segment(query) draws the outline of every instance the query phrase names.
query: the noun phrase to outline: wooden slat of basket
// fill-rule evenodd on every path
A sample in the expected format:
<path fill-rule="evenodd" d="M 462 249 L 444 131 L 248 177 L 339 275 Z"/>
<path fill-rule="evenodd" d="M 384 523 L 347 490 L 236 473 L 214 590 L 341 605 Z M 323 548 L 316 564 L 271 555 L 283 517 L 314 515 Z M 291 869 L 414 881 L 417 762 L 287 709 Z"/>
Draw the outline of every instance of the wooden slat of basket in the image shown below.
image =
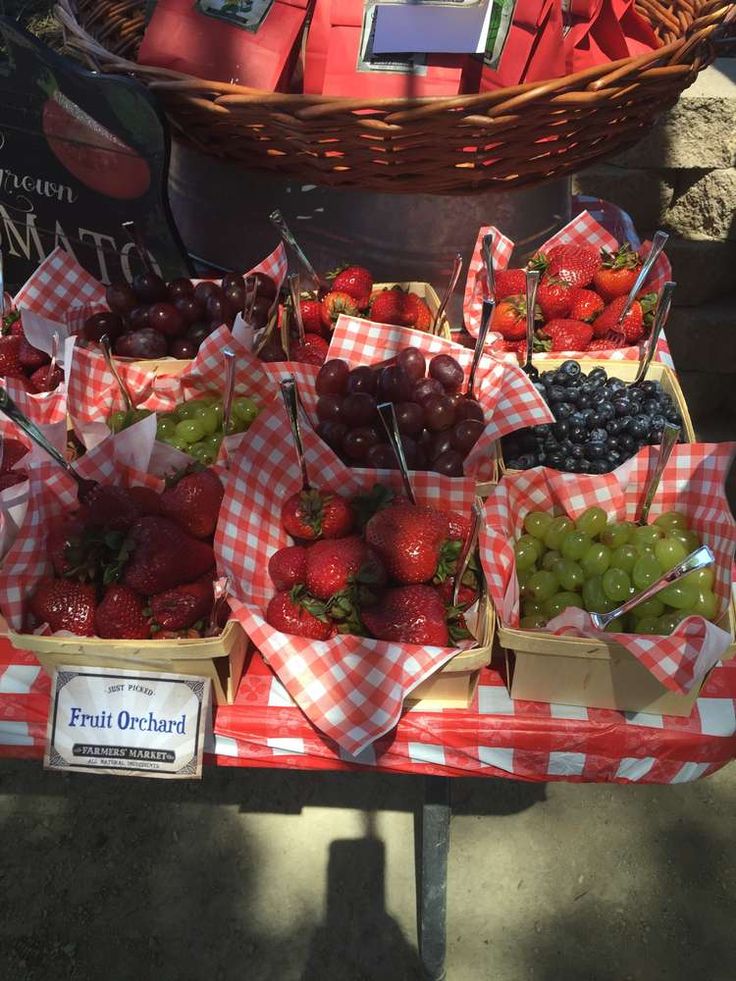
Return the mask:
<path fill-rule="evenodd" d="M 145 26 L 142 5 L 129 0 L 77 0 L 78 18 L 71 0 L 62 0 L 56 9 L 70 47 L 105 71 L 127 72 L 137 76 L 156 91 L 180 136 L 205 152 L 246 163 L 249 168 L 276 172 L 339 187 L 357 186 L 380 191 L 453 194 L 517 187 L 559 177 L 635 143 L 650 128 L 653 116 L 671 106 L 713 55 L 710 39 L 736 7 L 727 0 L 642 0 L 636 5 L 664 43 L 658 50 L 559 78 L 476 95 L 412 99 L 346 99 L 263 92 L 229 83 L 193 78 L 174 71 L 136 64 L 122 56 L 134 56 Z"/>

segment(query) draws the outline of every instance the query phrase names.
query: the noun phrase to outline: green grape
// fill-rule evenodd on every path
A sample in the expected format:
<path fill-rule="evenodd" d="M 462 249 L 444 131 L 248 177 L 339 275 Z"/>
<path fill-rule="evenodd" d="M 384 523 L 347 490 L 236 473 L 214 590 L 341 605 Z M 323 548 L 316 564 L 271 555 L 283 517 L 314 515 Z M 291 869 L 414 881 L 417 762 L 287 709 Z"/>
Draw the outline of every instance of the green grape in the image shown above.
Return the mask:
<path fill-rule="evenodd" d="M 189 443 L 182 439 L 176 436 L 163 440 L 166 444 L 186 453 L 189 451 Z"/>
<path fill-rule="evenodd" d="M 192 417 L 177 423 L 175 431 L 176 438 L 181 440 L 190 445 L 199 442 L 205 434 L 204 430 L 200 421 Z"/>
<path fill-rule="evenodd" d="M 162 440 L 175 434 L 177 422 L 172 416 L 166 416 L 164 417 L 159 417 L 157 425 L 157 439 Z"/>
<path fill-rule="evenodd" d="M 621 545 L 628 544 L 635 526 L 629 522 L 612 523 L 604 528 L 600 535 L 600 542 L 611 548 L 616 548 Z"/>
<path fill-rule="evenodd" d="M 141 408 L 137 408 L 132 411 L 131 416 L 131 424 L 138 422 L 144 419 L 149 417 L 152 413 L 150 409 Z"/>
<path fill-rule="evenodd" d="M 603 591 L 610 600 L 620 603 L 629 598 L 633 591 L 630 577 L 624 570 L 617 568 L 610 568 L 602 575 L 602 583 Z"/>
<path fill-rule="evenodd" d="M 654 555 L 644 554 L 638 558 L 632 570 L 631 577 L 636 590 L 642 590 L 646 588 L 661 577 L 663 571 L 661 568 Z"/>
<path fill-rule="evenodd" d="M 690 610 L 694 605 L 698 596 L 698 590 L 690 584 L 683 583 L 682 581 L 677 581 L 668 585 L 658 593 L 659 598 L 668 606 L 680 610 Z"/>
<path fill-rule="evenodd" d="M 530 578 L 537 570 L 534 564 L 530 568 L 520 571 L 517 569 L 517 578 L 519 586 L 520 597 L 531 597 L 527 585 Z"/>
<path fill-rule="evenodd" d="M 648 546 L 653 547 L 655 542 L 662 537 L 664 533 L 661 527 L 654 525 L 649 525 L 645 526 L 637 526 L 634 530 L 631 537 L 631 544 L 638 548 L 646 547 Z"/>
<path fill-rule="evenodd" d="M 549 571 L 554 571 L 556 567 L 562 559 L 560 552 L 554 549 L 549 549 L 544 554 L 540 564 L 542 569 Z"/>
<path fill-rule="evenodd" d="M 108 420 L 108 425 L 113 433 L 117 433 L 128 427 L 130 425 L 131 417 L 131 413 L 124 411 L 116 411 L 111 414 Z"/>
<path fill-rule="evenodd" d="M 611 551 L 609 547 L 603 544 L 597 543 L 593 543 L 582 558 L 580 564 L 586 577 L 597 576 L 601 576 L 609 567 L 611 560 Z"/>
<path fill-rule="evenodd" d="M 586 580 L 583 586 L 582 595 L 584 607 L 588 612 L 595 612 L 604 613 L 609 612 L 615 608 L 615 604 L 610 601 L 603 590 L 602 578 L 599 574 Z"/>
<path fill-rule="evenodd" d="M 661 566 L 665 571 L 682 562 L 688 553 L 684 544 L 680 541 L 670 538 L 658 539 L 654 544 L 654 554 Z"/>
<path fill-rule="evenodd" d="M 544 611 L 544 604 L 541 602 L 532 598 L 525 598 L 522 602 L 522 612 L 524 616 L 542 615 Z"/>
<path fill-rule="evenodd" d="M 544 551 L 544 547 L 539 539 L 527 534 L 522 534 L 517 541 L 518 544 L 524 544 L 524 546 L 534 550 L 537 561 L 540 559 Z"/>
<path fill-rule="evenodd" d="M 544 602 L 543 607 L 543 611 L 547 618 L 551 619 L 557 616 L 564 610 L 571 607 L 583 608 L 583 603 L 581 598 L 578 594 L 568 591 L 563 591 L 555 594 Z"/>
<path fill-rule="evenodd" d="M 688 524 L 687 517 L 682 513 L 673 511 L 669 511 L 662 514 L 655 519 L 653 523 L 663 528 L 667 534 L 674 528 L 688 530 Z"/>
<path fill-rule="evenodd" d="M 705 568 L 696 570 L 686 575 L 681 581 L 691 583 L 702 590 L 712 590 L 715 580 L 714 568 L 711 566 Z"/>
<path fill-rule="evenodd" d="M 243 420 L 232 414 L 229 425 L 226 428 L 226 435 L 231 435 L 245 432 L 249 426 L 249 424 L 244 422 Z"/>
<path fill-rule="evenodd" d="M 260 410 L 256 402 L 252 399 L 246 396 L 241 396 L 234 399 L 232 405 L 232 414 L 248 426 L 253 422 L 258 415 Z"/>
<path fill-rule="evenodd" d="M 667 635 L 672 633 L 685 616 L 683 612 L 670 612 L 658 618 L 657 622 L 658 626 L 657 633 Z"/>
<path fill-rule="evenodd" d="M 629 544 L 618 546 L 611 554 L 611 567 L 622 570 L 630 575 L 638 557 L 637 551 L 635 547 Z"/>
<path fill-rule="evenodd" d="M 192 400 L 190 401 L 186 401 L 178 405 L 175 410 L 175 414 L 179 421 L 190 419 L 194 418 L 199 406 L 201 404 L 200 400 Z"/>
<path fill-rule="evenodd" d="M 561 586 L 567 591 L 581 590 L 585 577 L 583 569 L 578 563 L 568 559 L 562 558 L 558 562 L 554 570 L 559 579 Z"/>
<path fill-rule="evenodd" d="M 634 625 L 633 632 L 639 634 L 651 635 L 660 633 L 659 617 L 652 615 L 648 615 L 634 621 Z"/>
<path fill-rule="evenodd" d="M 538 539 L 543 540 L 546 532 L 553 519 L 552 515 L 546 512 L 532 511 L 526 515 L 523 525 L 526 532 Z"/>
<path fill-rule="evenodd" d="M 635 618 L 650 618 L 655 619 L 665 613 L 665 606 L 657 595 L 637 605 L 633 611 Z"/>
<path fill-rule="evenodd" d="M 581 531 L 571 531 L 564 536 L 561 545 L 561 551 L 564 558 L 570 559 L 576 561 L 580 560 L 588 550 L 592 543 L 591 537 Z"/>
<path fill-rule="evenodd" d="M 546 618 L 542 615 L 537 615 L 521 617 L 520 626 L 523 629 L 542 629 L 546 624 Z"/>
<path fill-rule="evenodd" d="M 548 527 L 544 537 L 544 542 L 548 549 L 560 549 L 563 538 L 566 534 L 574 529 L 574 525 L 571 519 L 565 516 L 558 516 L 553 518 Z"/>
<path fill-rule="evenodd" d="M 631 621 L 628 616 L 625 614 L 618 617 L 608 623 L 604 629 L 605 632 L 616 633 L 625 633 L 630 631 Z"/>
<path fill-rule="evenodd" d="M 219 451 L 223 437 L 221 433 L 214 433 L 216 434 L 209 435 L 204 438 L 202 442 L 206 445 L 215 458 Z"/>
<path fill-rule="evenodd" d="M 220 419 L 217 412 L 209 405 L 199 405 L 196 409 L 192 418 L 198 421 L 202 424 L 206 435 L 214 434 L 218 429 L 220 425 Z"/>
<path fill-rule="evenodd" d="M 516 561 L 517 572 L 522 572 L 529 569 L 536 564 L 537 558 L 537 554 L 536 549 L 520 539 L 514 545 L 514 549 Z"/>
<path fill-rule="evenodd" d="M 196 460 L 206 465 L 212 462 L 214 458 L 211 452 L 204 442 L 204 440 L 188 446 L 187 452 Z"/>
<path fill-rule="evenodd" d="M 708 589 L 699 589 L 696 600 L 692 608 L 692 612 L 703 617 L 708 620 L 714 621 L 718 610 L 718 599 L 714 593 Z"/>
<path fill-rule="evenodd" d="M 592 538 L 597 537 L 606 528 L 607 522 L 607 517 L 606 513 L 602 508 L 593 506 L 589 508 L 580 515 L 575 523 L 576 529 L 588 535 Z"/>
<path fill-rule="evenodd" d="M 535 599 L 542 602 L 552 596 L 559 588 L 559 581 L 554 572 L 543 570 L 539 570 L 531 576 L 527 584 L 527 588 L 531 596 Z"/>

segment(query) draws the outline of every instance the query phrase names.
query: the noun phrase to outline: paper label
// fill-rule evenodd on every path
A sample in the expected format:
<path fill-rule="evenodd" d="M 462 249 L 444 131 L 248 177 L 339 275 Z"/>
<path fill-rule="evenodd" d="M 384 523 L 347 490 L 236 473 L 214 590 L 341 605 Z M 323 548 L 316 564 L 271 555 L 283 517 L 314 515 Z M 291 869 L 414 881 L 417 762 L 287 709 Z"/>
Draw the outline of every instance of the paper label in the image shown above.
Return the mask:
<path fill-rule="evenodd" d="M 122 775 L 179 778 L 201 778 L 205 724 L 209 716 L 211 681 L 204 678 L 144 671 L 67 666 L 59 666 L 54 673 L 44 763 L 46 768 Z"/>
<path fill-rule="evenodd" d="M 444 0 L 417 0 L 417 2 L 397 2 L 379 3 L 376 8 L 375 27 L 373 42 L 373 54 L 390 54 L 407 51 L 440 54 L 483 54 L 494 0 L 459 0 L 449 3 Z"/>
<path fill-rule="evenodd" d="M 374 54 L 373 47 L 376 25 L 376 3 L 365 4 L 358 57 L 357 68 L 358 72 L 389 72 L 408 75 L 427 75 L 427 62 L 426 55 L 408 52 L 400 55 L 394 54 Z"/>
<path fill-rule="evenodd" d="M 484 58 L 484 65 L 491 70 L 497 69 L 512 23 L 516 5 L 516 0 L 494 0 L 492 6 L 486 39 Z"/>
<path fill-rule="evenodd" d="M 272 7 L 274 0 L 196 0 L 195 8 L 207 15 L 222 19 L 233 25 L 254 33 L 257 32 Z"/>

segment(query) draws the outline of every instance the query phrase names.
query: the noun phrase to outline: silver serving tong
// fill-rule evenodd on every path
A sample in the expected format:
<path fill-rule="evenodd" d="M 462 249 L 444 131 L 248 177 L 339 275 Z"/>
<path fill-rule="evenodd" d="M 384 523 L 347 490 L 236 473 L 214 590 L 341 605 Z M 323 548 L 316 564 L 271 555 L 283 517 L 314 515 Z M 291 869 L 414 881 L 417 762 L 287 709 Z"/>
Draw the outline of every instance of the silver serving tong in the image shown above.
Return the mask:
<path fill-rule="evenodd" d="M 474 551 L 477 545 L 482 518 L 482 503 L 478 497 L 473 501 L 471 527 L 458 560 L 452 598 L 452 606 L 458 606 L 459 594 L 462 583 L 462 579 L 467 569 Z"/>
<path fill-rule="evenodd" d="M 532 363 L 534 336 L 536 298 L 541 274 L 539 270 L 527 270 L 525 274 L 526 278 L 526 359 L 522 369 L 533 382 L 539 380 L 539 373 Z"/>
<path fill-rule="evenodd" d="M 24 432 L 31 440 L 48 454 L 67 474 L 77 484 L 79 500 L 83 502 L 98 486 L 98 481 L 82 478 L 64 457 L 46 438 L 37 426 L 22 413 L 3 387 L 0 387 L 0 411 Z"/>
<path fill-rule="evenodd" d="M 113 376 L 117 385 L 125 407 L 125 411 L 132 412 L 135 410 L 135 404 L 126 385 L 121 377 L 113 360 L 110 345 L 109 335 L 105 334 L 100 339 L 99 343 L 102 350 L 106 366 Z"/>
<path fill-rule="evenodd" d="M 412 485 L 397 421 L 393 403 L 385 402 L 378 404 L 378 412 L 392 448 L 397 458 L 404 488 L 409 499 L 412 503 L 417 504 L 414 489 Z"/>
<path fill-rule="evenodd" d="M 659 337 L 667 321 L 671 309 L 673 293 L 676 285 L 673 281 L 669 281 L 664 284 L 655 309 L 651 331 L 649 337 L 643 347 L 638 370 L 633 385 L 638 385 L 644 380 L 649 366 L 654 355 Z"/>
<path fill-rule="evenodd" d="M 298 461 L 302 476 L 302 490 L 307 491 L 311 489 L 302 438 L 299 416 L 299 396 L 296 381 L 293 376 L 289 376 L 281 381 L 280 386 L 282 397 L 287 413 L 294 441 Z"/>
<path fill-rule="evenodd" d="M 276 209 L 270 214 L 269 219 L 274 226 L 279 232 L 283 241 L 292 249 L 311 280 L 313 281 L 317 289 L 321 289 L 326 288 L 326 284 L 322 282 L 308 258 L 288 227 L 280 210 Z"/>
<path fill-rule="evenodd" d="M 51 359 L 46 372 L 46 385 L 49 385 L 56 367 L 59 353 L 60 339 L 58 331 L 53 331 L 51 339 Z"/>
<path fill-rule="evenodd" d="M 437 334 L 441 326 L 443 316 L 455 290 L 462 270 L 463 262 L 461 254 L 457 253 L 454 260 L 452 272 L 439 307 L 432 322 L 431 333 Z"/>
<path fill-rule="evenodd" d="M 234 395 L 235 373 L 235 353 L 231 347 L 227 346 L 223 350 L 223 354 L 225 361 L 225 378 L 223 398 L 223 434 L 229 435 L 232 413 L 232 406 Z"/>
<path fill-rule="evenodd" d="M 221 631 L 218 622 L 220 617 L 220 613 L 227 600 L 230 589 L 230 578 L 225 576 L 213 581 L 213 603 L 207 627 L 205 631 L 205 636 L 215 636 L 219 635 Z"/>
<path fill-rule="evenodd" d="M 629 294 L 616 323 L 616 328 L 621 324 L 626 316 L 629 312 L 637 296 L 644 284 L 653 266 L 663 249 L 670 236 L 661 230 L 656 232 L 652 242 L 650 250 L 629 293 Z"/>
<path fill-rule="evenodd" d="M 655 595 L 667 586 L 677 581 L 686 575 L 696 570 L 711 566 L 715 561 L 714 552 L 707 546 L 701 546 L 686 557 L 683 561 L 671 569 L 644 590 L 632 597 L 614 610 L 606 614 L 591 613 L 590 616 L 596 629 L 603 630 L 611 622 Z"/>
<path fill-rule="evenodd" d="M 476 375 L 481 356 L 483 352 L 493 313 L 495 306 L 495 301 L 491 299 L 485 298 L 482 305 L 482 312 L 481 319 L 466 390 L 465 395 L 469 398 L 476 398 L 474 388 Z"/>
<path fill-rule="evenodd" d="M 301 310 L 301 278 L 299 273 L 294 273 L 289 275 L 288 280 L 292 305 L 293 319 L 296 326 L 296 330 L 299 343 L 303 343 L 305 339 L 305 330 Z"/>
<path fill-rule="evenodd" d="M 132 221 L 122 222 L 122 228 L 135 246 L 145 270 L 149 275 L 158 275 L 156 270 L 147 251 L 144 238 L 136 222 Z"/>
<path fill-rule="evenodd" d="M 486 295 L 495 301 L 495 279 L 493 261 L 493 233 L 488 233 L 483 237 L 482 244 L 482 254 L 486 277 L 487 287 L 487 291 Z"/>
<path fill-rule="evenodd" d="M 640 513 L 637 523 L 642 526 L 647 525 L 648 515 L 662 476 L 672 452 L 680 437 L 681 427 L 666 423 L 663 430 L 661 443 L 655 467 L 646 488 Z"/>

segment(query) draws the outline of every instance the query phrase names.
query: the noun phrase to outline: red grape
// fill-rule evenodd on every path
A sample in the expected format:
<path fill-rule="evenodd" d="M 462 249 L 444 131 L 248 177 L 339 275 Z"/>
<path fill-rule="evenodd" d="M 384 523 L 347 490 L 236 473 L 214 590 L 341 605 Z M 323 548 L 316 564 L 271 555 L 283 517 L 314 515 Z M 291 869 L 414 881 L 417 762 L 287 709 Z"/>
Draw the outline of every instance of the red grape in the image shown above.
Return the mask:
<path fill-rule="evenodd" d="M 318 434 L 333 450 L 340 451 L 342 448 L 342 442 L 348 430 L 347 426 L 343 422 L 328 421 L 323 422 L 319 422 L 316 428 Z"/>
<path fill-rule="evenodd" d="M 443 431 L 452 427 L 455 421 L 455 408 L 450 399 L 444 395 L 437 395 L 427 399 L 424 405 L 424 414 L 427 427 L 435 432 L 439 431 Z"/>
<path fill-rule="evenodd" d="M 119 336 L 123 333 L 124 328 L 122 320 L 117 314 L 102 312 L 91 316 L 86 319 L 82 328 L 81 334 L 87 341 L 98 342 L 104 334 L 109 337 L 111 344 Z"/>
<path fill-rule="evenodd" d="M 204 303 L 193 295 L 187 295 L 183 294 L 174 299 L 174 306 L 182 316 L 186 324 L 191 325 L 196 323 L 202 320 L 205 314 L 205 310 Z"/>
<path fill-rule="evenodd" d="M 483 410 L 479 403 L 474 399 L 470 398 L 464 398 L 457 406 L 456 415 L 458 421 L 469 419 L 476 420 L 485 423 Z"/>
<path fill-rule="evenodd" d="M 168 348 L 166 337 L 157 331 L 150 328 L 143 329 L 121 335 L 114 344 L 114 353 L 118 356 L 139 359 L 154 359 L 166 356 Z"/>
<path fill-rule="evenodd" d="M 432 397 L 444 395 L 444 390 L 442 386 L 436 379 L 428 378 L 418 381 L 414 386 L 411 400 L 423 406 L 428 399 Z"/>
<path fill-rule="evenodd" d="M 221 288 L 226 291 L 230 286 L 237 286 L 243 293 L 245 288 L 243 275 L 233 272 L 229 272 L 224 274 L 221 280 Z"/>
<path fill-rule="evenodd" d="M 150 307 L 146 305 L 138 305 L 129 313 L 128 320 L 128 324 L 131 330 L 137 330 L 149 327 L 149 315 Z"/>
<path fill-rule="evenodd" d="M 434 469 L 436 472 L 446 476 L 457 477 L 463 476 L 463 458 L 461 454 L 455 450 L 448 450 L 434 460 Z"/>
<path fill-rule="evenodd" d="M 370 367 L 366 366 L 359 366 L 351 371 L 347 383 L 347 388 L 349 392 L 366 392 L 372 395 L 376 394 L 378 382 L 378 375 L 376 371 Z"/>
<path fill-rule="evenodd" d="M 415 347 L 408 347 L 399 352 L 396 359 L 398 365 L 412 381 L 417 381 L 424 378 L 426 370 L 426 363 L 425 358 L 421 350 Z"/>
<path fill-rule="evenodd" d="M 138 301 L 132 287 L 125 282 L 113 282 L 106 290 L 106 298 L 107 304 L 111 311 L 121 316 L 126 316 L 137 305 Z"/>
<path fill-rule="evenodd" d="M 257 284 L 257 293 L 258 299 L 262 297 L 267 299 L 270 307 L 277 293 L 277 285 L 271 278 L 264 273 L 260 272 L 254 272 L 247 276 L 245 280 L 245 286 L 250 293 Z"/>
<path fill-rule="evenodd" d="M 345 454 L 350 460 L 359 461 L 364 461 L 370 447 L 379 443 L 378 435 L 376 431 L 373 427 L 358 427 L 347 432 L 342 441 L 342 449 Z"/>
<path fill-rule="evenodd" d="M 224 324 L 232 324 L 234 318 L 230 314 L 226 298 L 223 296 L 212 295 L 206 301 L 205 307 L 208 320 L 219 325 Z"/>
<path fill-rule="evenodd" d="M 172 301 L 181 296 L 187 296 L 193 294 L 194 290 L 194 286 L 190 279 L 182 277 L 171 280 L 168 284 L 168 296 Z"/>
<path fill-rule="evenodd" d="M 179 310 L 172 303 L 156 303 L 149 308 L 149 326 L 168 337 L 178 337 L 185 331 L 187 324 Z"/>
<path fill-rule="evenodd" d="M 210 297 L 215 296 L 222 298 L 224 295 L 223 291 L 217 283 L 206 280 L 198 283 L 194 289 L 194 294 L 204 305 Z"/>
<path fill-rule="evenodd" d="M 433 433 L 427 442 L 427 454 L 429 461 L 433 462 L 444 453 L 453 449 L 451 435 L 448 430 L 443 432 Z"/>
<path fill-rule="evenodd" d="M 363 392 L 347 394 L 342 403 L 342 419 L 350 426 L 365 426 L 373 422 L 376 416 L 376 400 L 373 396 Z"/>
<path fill-rule="evenodd" d="M 456 359 L 448 355 L 440 354 L 432 358 L 429 365 L 429 376 L 439 381 L 447 393 L 457 393 L 461 388 L 464 381 L 464 373 L 463 369 Z"/>
<path fill-rule="evenodd" d="M 267 322 L 273 301 L 272 298 L 267 298 L 259 293 L 253 305 L 253 314 L 263 318 Z"/>
<path fill-rule="evenodd" d="M 329 394 L 340 395 L 346 394 L 350 371 L 348 363 L 341 359 L 329 359 L 321 366 L 316 377 L 316 391 L 318 395 L 325 395 Z"/>
<path fill-rule="evenodd" d="M 452 448 L 463 454 L 467 454 L 472 448 L 478 440 L 484 428 L 482 423 L 477 420 L 465 420 L 455 424 L 451 432 Z"/>
<path fill-rule="evenodd" d="M 395 411 L 398 427 L 400 432 L 411 436 L 418 436 L 422 431 L 424 424 L 424 414 L 422 409 L 417 403 L 409 402 L 400 402 L 395 405 Z"/>
<path fill-rule="evenodd" d="M 317 403 L 316 411 L 317 417 L 321 422 L 332 421 L 340 421 L 342 413 L 342 397 L 334 394 L 327 394 L 319 397 Z"/>
<path fill-rule="evenodd" d="M 231 285 L 224 291 L 226 309 L 231 315 L 233 319 L 243 311 L 245 295 L 242 285 Z"/>
<path fill-rule="evenodd" d="M 169 347 L 169 354 L 178 359 L 189 359 L 194 358 L 198 346 L 191 340 L 186 338 L 178 337 L 171 341 Z"/>
<path fill-rule="evenodd" d="M 366 456 L 366 463 L 369 467 L 377 469 L 386 469 L 393 470 L 398 469 L 398 462 L 394 451 L 390 445 L 385 443 L 379 443 L 370 447 Z"/>
<path fill-rule="evenodd" d="M 201 343 L 211 332 L 209 325 L 199 322 L 189 327 L 186 333 L 186 338 L 192 341 L 195 345 L 199 346 Z"/>
<path fill-rule="evenodd" d="M 410 401 L 412 392 L 412 382 L 403 370 L 396 365 L 390 365 L 380 369 L 378 384 L 378 399 L 391 402 Z"/>
<path fill-rule="evenodd" d="M 168 297 L 168 290 L 164 281 L 161 277 L 154 273 L 143 272 L 135 276 L 132 283 L 133 290 L 140 303 L 153 303 L 165 301 Z"/>
<path fill-rule="evenodd" d="M 265 362 L 281 362 L 287 360 L 285 352 L 281 344 L 278 334 L 274 333 L 265 343 L 258 353 L 259 358 Z"/>

